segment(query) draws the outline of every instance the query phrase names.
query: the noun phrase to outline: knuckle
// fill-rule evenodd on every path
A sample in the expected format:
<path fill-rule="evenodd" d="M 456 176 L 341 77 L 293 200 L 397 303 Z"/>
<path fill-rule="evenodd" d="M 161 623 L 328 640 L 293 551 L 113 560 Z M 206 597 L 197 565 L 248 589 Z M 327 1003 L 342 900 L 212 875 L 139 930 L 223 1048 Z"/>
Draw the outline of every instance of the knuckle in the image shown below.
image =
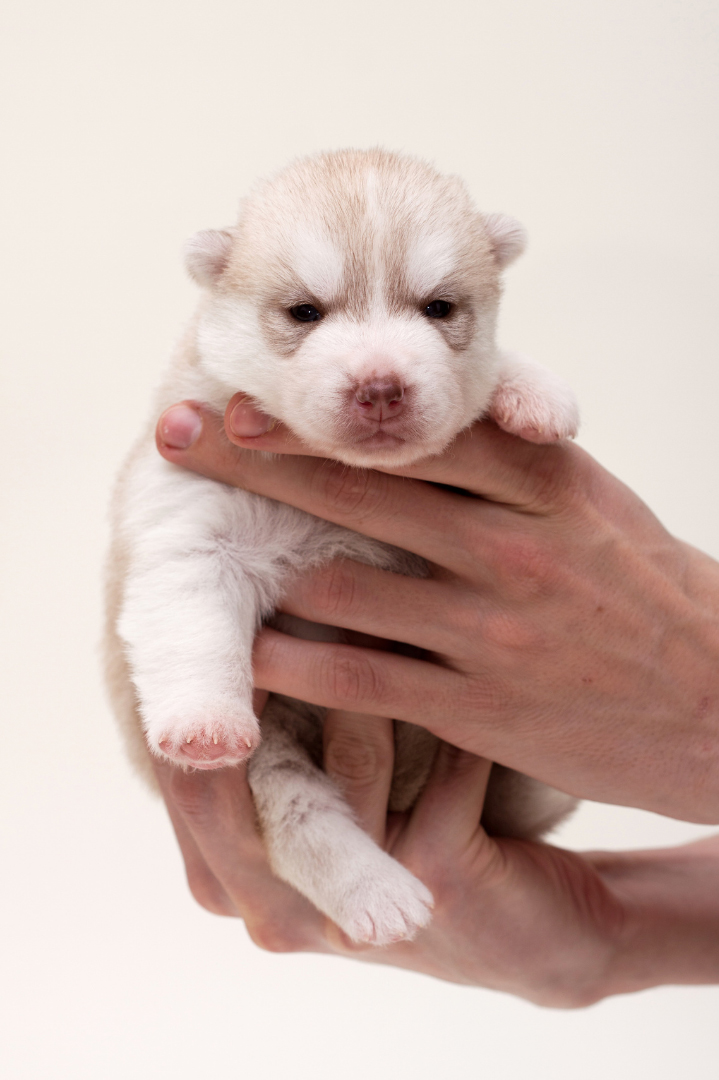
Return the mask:
<path fill-rule="evenodd" d="M 466 507 L 462 507 L 460 512 L 445 515 L 446 521 L 445 533 L 448 542 L 459 556 L 464 555 L 471 567 L 475 568 L 478 561 L 486 557 L 486 537 L 480 521 L 472 511 L 471 503 Z"/>
<path fill-rule="evenodd" d="M 213 914 L 224 916 L 232 916 L 236 914 L 224 891 L 208 869 L 200 866 L 195 866 L 187 868 L 187 879 L 190 892 L 197 903 L 203 908 Z"/>
<path fill-rule="evenodd" d="M 520 651 L 525 654 L 535 649 L 540 642 L 536 629 L 525 619 L 514 615 L 508 612 L 499 610 L 486 615 L 482 624 L 482 638 L 490 646 L 502 651 Z"/>
<path fill-rule="evenodd" d="M 544 592 L 555 587 L 560 576 L 561 570 L 560 562 L 551 544 L 538 537 L 518 533 L 510 538 L 504 538 L 501 556 L 502 567 L 505 578 L 520 587 L 523 591 Z"/>
<path fill-rule="evenodd" d="M 324 938 L 334 952 L 347 957 L 356 957 L 366 953 L 371 955 L 376 949 L 375 945 L 368 943 L 355 942 L 336 924 L 326 916 L 324 927 Z"/>
<path fill-rule="evenodd" d="M 213 815 L 214 801 L 210 785 L 202 774 L 186 772 L 179 767 L 174 769 L 170 782 L 170 795 L 173 802 L 183 817 L 199 826 L 205 826 Z"/>
<path fill-rule="evenodd" d="M 271 918 L 245 919 L 248 934 L 255 945 L 264 951 L 276 953 L 285 953 L 301 951 L 304 947 L 303 941 L 282 922 Z"/>
<path fill-rule="evenodd" d="M 515 701 L 511 682 L 496 672 L 474 676 L 466 678 L 457 688 L 457 717 L 463 717 L 468 715 L 473 716 L 478 732 L 485 717 L 492 723 L 500 716 L 506 715 L 512 711 Z M 452 740 L 451 725 L 445 738 L 449 741 L 461 741 L 463 733 L 460 725 L 456 740 Z"/>
<path fill-rule="evenodd" d="M 352 611 L 355 605 L 356 585 L 355 577 L 349 566 L 343 562 L 337 562 L 329 565 L 321 571 L 313 581 L 313 604 L 319 611 L 330 619 L 346 615 Z"/>
<path fill-rule="evenodd" d="M 343 730 L 334 733 L 325 746 L 324 760 L 325 770 L 336 779 L 352 784 L 369 784 L 391 764 L 391 748 L 365 737 L 363 733 Z"/>
<path fill-rule="evenodd" d="M 468 648 L 474 654 L 478 639 L 484 639 L 486 615 L 476 596 L 469 592 L 458 592 L 453 595 L 453 603 L 448 606 L 448 614 L 451 621 L 450 625 L 456 641 L 458 649 L 462 651 Z"/>
<path fill-rule="evenodd" d="M 340 647 L 329 654 L 323 680 L 327 687 L 329 695 L 341 707 L 345 705 L 353 706 L 378 701 L 381 696 L 381 689 L 378 675 L 372 662 L 358 650 Z"/>
<path fill-rule="evenodd" d="M 349 469 L 345 467 L 329 467 L 321 464 L 315 474 L 319 485 L 321 498 L 344 515 L 360 518 L 365 518 L 382 507 L 382 490 L 386 485 L 381 475 L 365 469 Z"/>

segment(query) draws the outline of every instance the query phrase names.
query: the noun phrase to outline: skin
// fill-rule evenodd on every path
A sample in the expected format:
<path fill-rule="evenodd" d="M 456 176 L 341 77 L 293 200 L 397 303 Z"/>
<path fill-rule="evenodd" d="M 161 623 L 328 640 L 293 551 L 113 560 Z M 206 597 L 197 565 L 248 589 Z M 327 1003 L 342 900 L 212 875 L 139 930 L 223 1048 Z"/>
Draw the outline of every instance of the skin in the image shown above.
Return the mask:
<path fill-rule="evenodd" d="M 427 651 L 422 661 L 371 648 L 300 641 L 266 628 L 258 637 L 254 660 L 257 685 L 329 707 L 324 760 L 370 833 L 429 886 L 437 902 L 433 924 L 414 941 L 360 955 L 463 983 L 494 987 L 549 1005 L 577 1005 L 663 982 L 714 982 L 719 976 L 719 839 L 661 852 L 576 855 L 548 845 L 488 838 L 478 825 L 490 761 L 500 761 L 581 797 L 636 806 L 692 821 L 719 822 L 719 566 L 669 535 L 640 500 L 575 445 L 532 446 L 485 423 L 475 425 L 439 456 L 393 473 L 355 470 L 319 459 L 239 395 L 229 404 L 225 421 L 188 403 L 165 412 L 158 426 L 158 448 L 165 458 L 216 479 L 277 499 L 422 555 L 432 564 L 428 580 L 414 580 L 351 563 L 334 564 L 293 583 L 282 605 L 287 612 L 382 639 L 402 640 Z M 358 952 L 302 898 L 273 878 L 266 865 L 242 768 L 194 775 L 157 766 L 196 897 L 212 911 L 243 916 L 254 939 L 266 948 Z M 393 759 L 390 716 L 421 724 L 445 740 L 430 783 L 411 814 L 387 819 L 386 800 Z M 249 448 L 272 451 L 281 458 L 246 453 Z"/>

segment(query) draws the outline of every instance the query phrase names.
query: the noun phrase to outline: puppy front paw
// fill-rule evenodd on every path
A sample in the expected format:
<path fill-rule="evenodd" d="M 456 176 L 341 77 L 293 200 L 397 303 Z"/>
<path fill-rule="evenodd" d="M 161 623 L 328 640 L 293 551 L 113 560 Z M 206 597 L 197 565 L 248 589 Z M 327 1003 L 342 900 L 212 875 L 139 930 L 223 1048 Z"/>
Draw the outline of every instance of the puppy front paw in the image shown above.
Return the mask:
<path fill-rule="evenodd" d="M 573 392 L 563 381 L 552 373 L 528 360 L 513 364 L 499 384 L 490 403 L 488 414 L 503 430 L 534 443 L 547 444 L 575 437 L 579 427 L 579 411 Z"/>
<path fill-rule="evenodd" d="M 147 732 L 147 740 L 152 752 L 156 755 L 186 768 L 210 770 L 236 765 L 249 758 L 260 743 L 260 732 L 257 720 L 250 710 L 217 711 L 210 708 L 194 715 L 174 717 L 151 725 Z"/>

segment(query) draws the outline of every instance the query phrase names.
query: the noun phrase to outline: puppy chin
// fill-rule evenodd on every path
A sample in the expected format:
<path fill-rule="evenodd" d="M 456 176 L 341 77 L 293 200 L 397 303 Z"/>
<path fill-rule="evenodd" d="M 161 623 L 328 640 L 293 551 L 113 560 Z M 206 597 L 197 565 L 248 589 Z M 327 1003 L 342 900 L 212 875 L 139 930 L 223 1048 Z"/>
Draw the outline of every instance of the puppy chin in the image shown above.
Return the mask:
<path fill-rule="evenodd" d="M 327 456 L 353 467 L 362 468 L 399 468 L 413 464 L 422 459 L 441 453 L 452 439 L 448 437 L 441 440 L 429 440 L 425 438 L 421 440 L 405 439 L 386 435 L 381 438 L 373 438 L 350 444 L 344 443 L 336 443 L 326 452 Z"/>
<path fill-rule="evenodd" d="M 321 419 L 314 416 L 310 422 L 294 423 L 283 420 L 297 437 L 309 446 L 316 455 L 339 461 L 349 466 L 360 468 L 400 468 L 441 453 L 456 436 L 463 424 L 433 423 L 425 418 L 406 418 L 399 422 L 399 418 L 378 426 L 352 422 L 337 422 L 337 418 L 325 416 Z"/>

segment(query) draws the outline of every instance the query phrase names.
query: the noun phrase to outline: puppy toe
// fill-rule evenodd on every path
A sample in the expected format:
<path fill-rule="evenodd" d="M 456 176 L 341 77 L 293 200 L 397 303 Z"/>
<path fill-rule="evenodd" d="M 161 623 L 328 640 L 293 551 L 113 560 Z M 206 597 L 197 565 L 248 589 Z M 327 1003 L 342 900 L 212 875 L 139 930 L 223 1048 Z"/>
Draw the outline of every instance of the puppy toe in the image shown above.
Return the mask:
<path fill-rule="evenodd" d="M 432 895 L 426 887 L 395 860 L 388 860 L 395 865 L 391 867 L 384 866 L 382 875 L 359 883 L 347 899 L 340 917 L 336 920 L 347 935 L 358 944 L 365 944 L 382 947 L 404 940 L 412 940 L 431 920 L 433 901 Z"/>
<path fill-rule="evenodd" d="M 241 713 L 233 715 L 212 715 L 208 713 L 207 717 L 177 718 L 165 723 L 155 739 L 148 733 L 148 741 L 152 751 L 175 764 L 188 768 L 210 770 L 237 765 L 251 756 L 260 741 L 259 727 L 254 715 Z"/>

